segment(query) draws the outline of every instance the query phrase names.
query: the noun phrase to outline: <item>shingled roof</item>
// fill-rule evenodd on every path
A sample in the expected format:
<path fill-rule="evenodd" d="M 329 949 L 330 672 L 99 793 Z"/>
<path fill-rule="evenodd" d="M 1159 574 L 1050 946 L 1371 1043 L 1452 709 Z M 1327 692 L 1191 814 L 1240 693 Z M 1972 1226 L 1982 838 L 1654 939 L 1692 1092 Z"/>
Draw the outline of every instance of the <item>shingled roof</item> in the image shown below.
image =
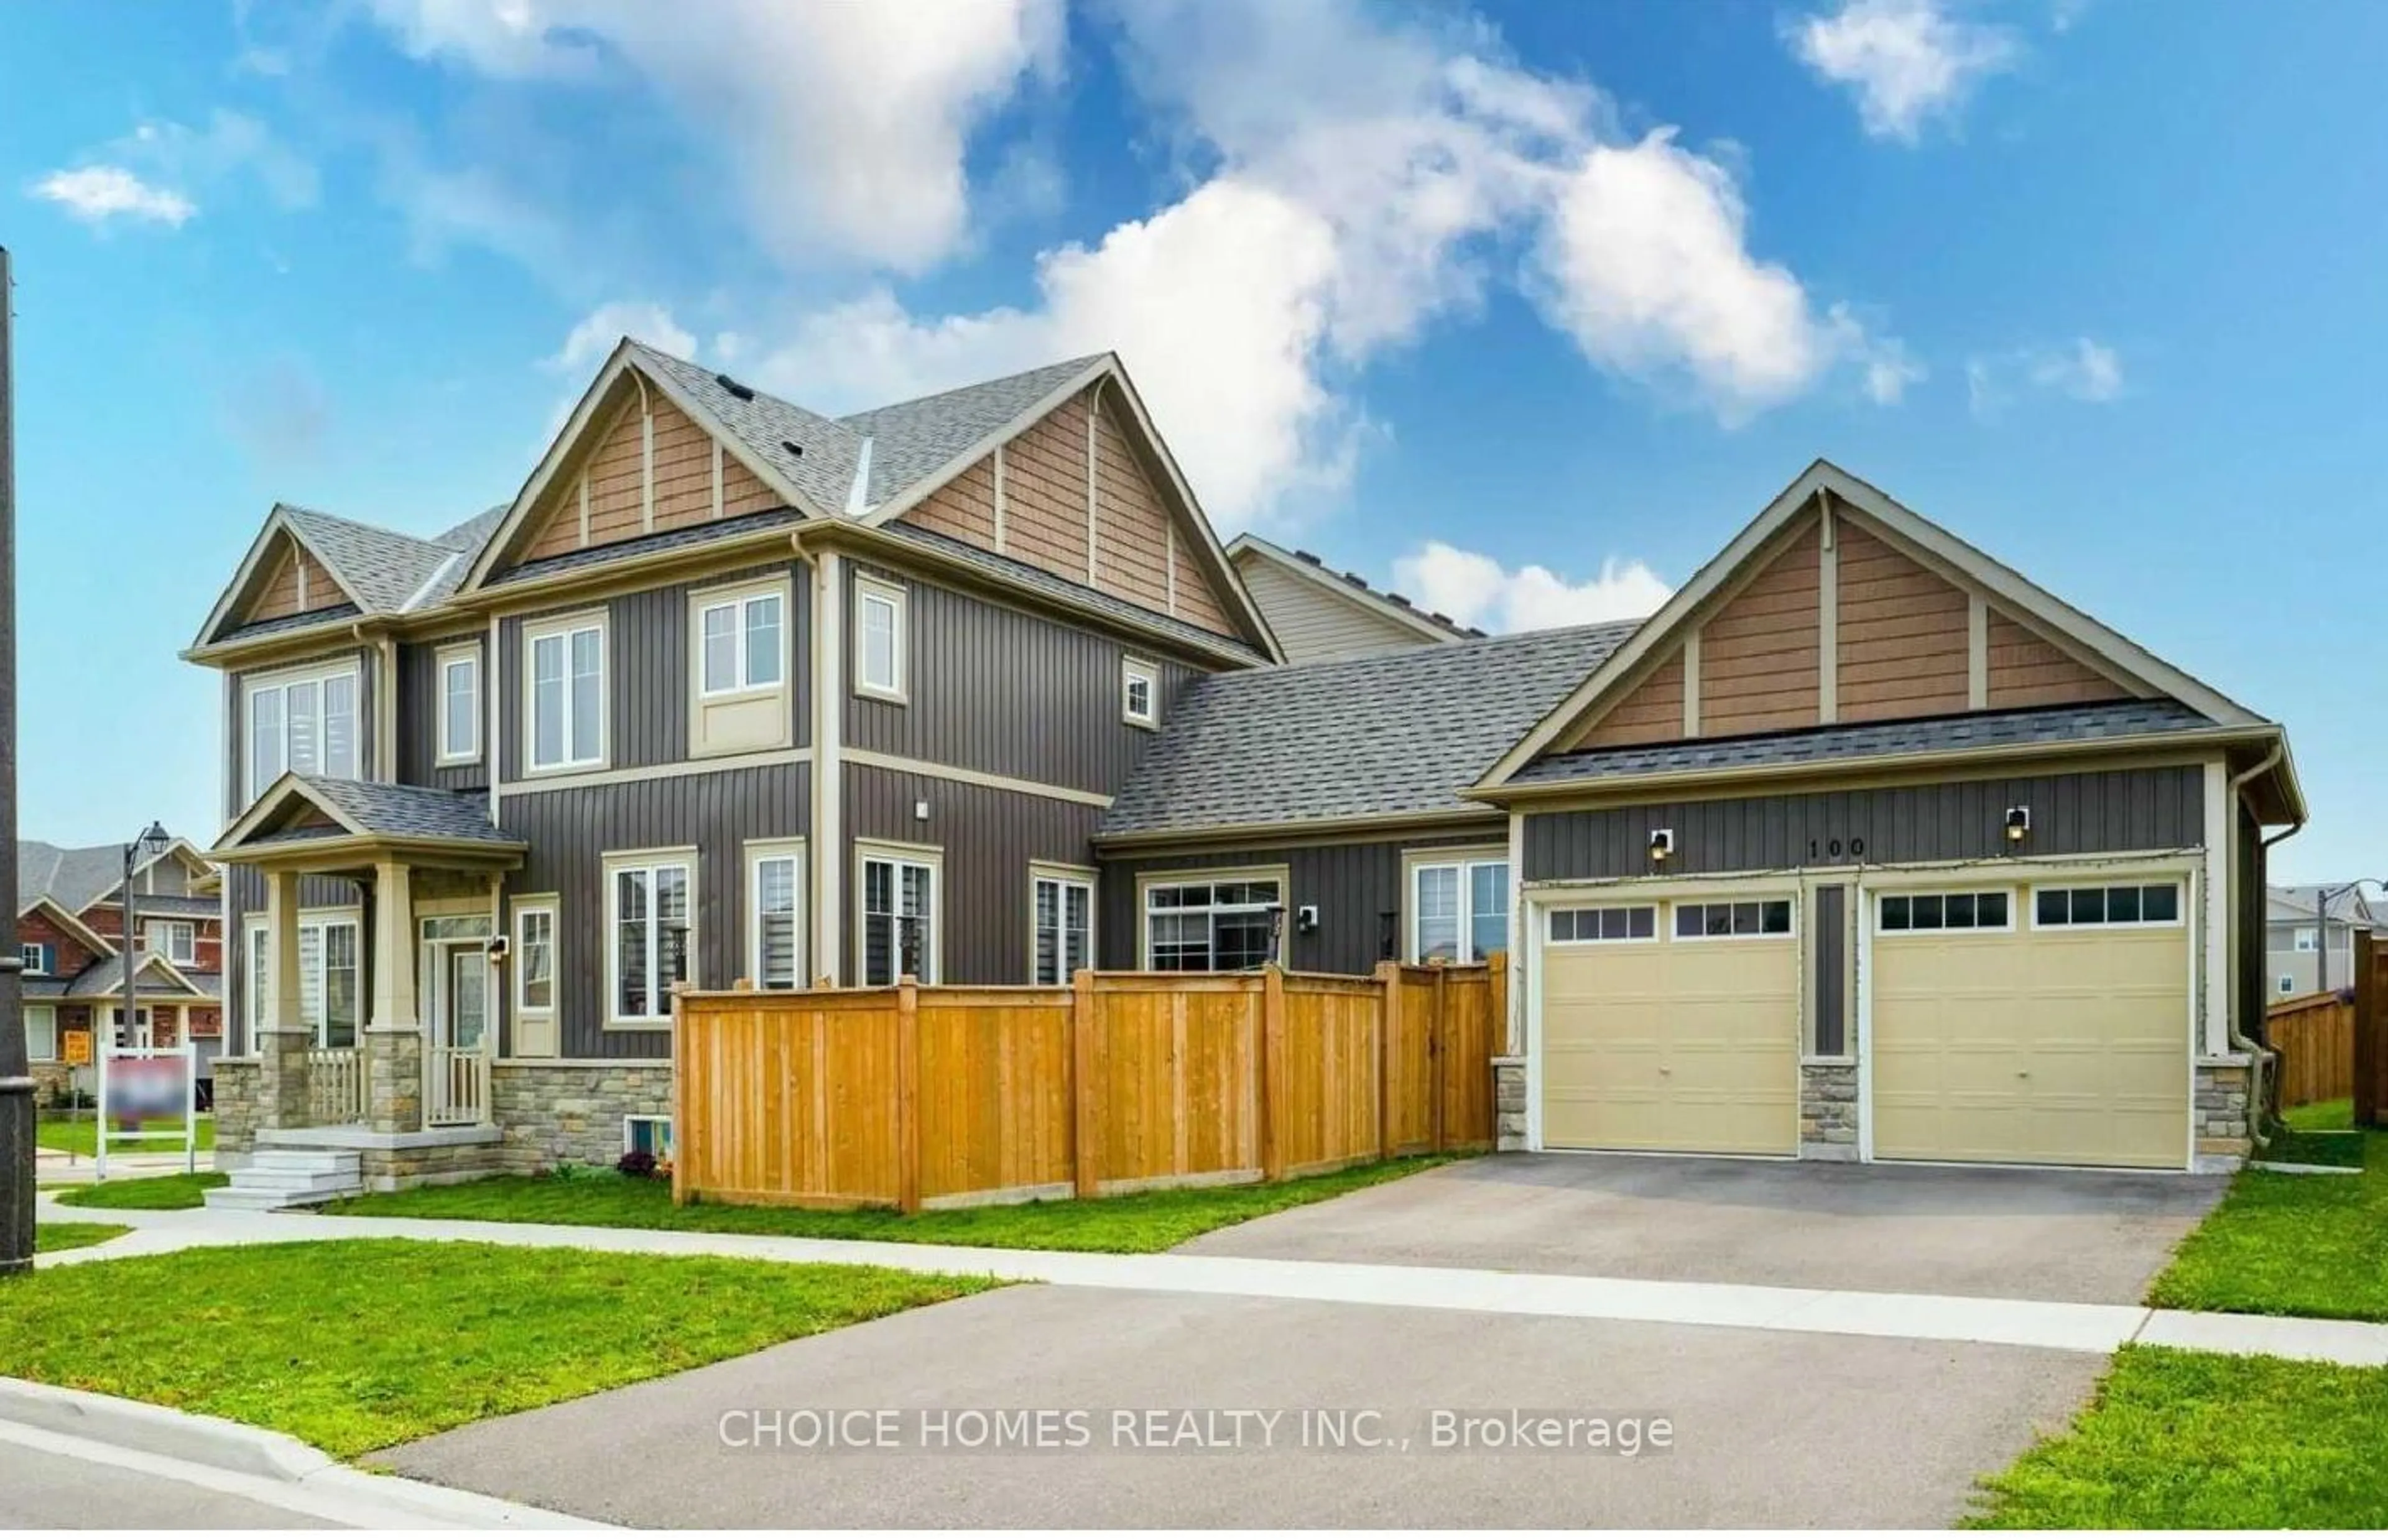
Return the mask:
<path fill-rule="evenodd" d="M 848 415 L 840 423 L 871 441 L 871 453 L 865 501 L 873 508 L 898 499 L 987 435 L 996 433 L 1101 360 L 1100 354 L 1079 357 L 1018 373 Z"/>
<path fill-rule="evenodd" d="M 1741 737 L 1579 751 L 1543 757 L 1513 775 L 1507 784 L 1518 786 L 1669 773 L 1720 771 L 1899 755 L 2132 738 L 2214 727 L 2212 720 L 2189 706 L 2170 700 L 2131 700 L 2106 703 L 1829 726 Z"/>
<path fill-rule="evenodd" d="M 502 844 L 521 843 L 490 822 L 487 796 L 458 793 L 425 787 L 301 776 L 294 778 L 323 804 L 366 833 L 384 836 L 473 840 Z"/>
<path fill-rule="evenodd" d="M 1624 622 L 1498 637 L 1354 659 L 1234 672 L 1197 678 L 1164 706 L 1164 730 L 1102 821 L 1099 838 L 1416 814 L 1483 815 L 1487 810 L 1457 795 L 1633 632 L 1640 622 Z"/>

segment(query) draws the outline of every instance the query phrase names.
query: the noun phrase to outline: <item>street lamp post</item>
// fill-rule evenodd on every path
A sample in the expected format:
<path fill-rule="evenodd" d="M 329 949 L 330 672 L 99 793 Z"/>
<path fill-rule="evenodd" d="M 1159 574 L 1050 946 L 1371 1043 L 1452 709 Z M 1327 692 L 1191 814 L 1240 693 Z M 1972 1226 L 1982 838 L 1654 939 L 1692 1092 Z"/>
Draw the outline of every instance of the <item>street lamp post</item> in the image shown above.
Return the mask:
<path fill-rule="evenodd" d="M 135 840 L 123 846 L 122 923 L 123 1005 L 121 1029 L 127 1040 L 136 1033 L 136 999 L 138 928 L 133 877 L 138 868 L 164 852 L 171 839 L 159 822 L 154 821 Z"/>
<path fill-rule="evenodd" d="M 34 1248 L 35 1109 L 22 1010 L 21 961 L 16 919 L 19 876 L 17 839 L 15 527 L 11 343 L 12 291 L 9 253 L 0 246 L 0 1275 L 29 1271 Z"/>

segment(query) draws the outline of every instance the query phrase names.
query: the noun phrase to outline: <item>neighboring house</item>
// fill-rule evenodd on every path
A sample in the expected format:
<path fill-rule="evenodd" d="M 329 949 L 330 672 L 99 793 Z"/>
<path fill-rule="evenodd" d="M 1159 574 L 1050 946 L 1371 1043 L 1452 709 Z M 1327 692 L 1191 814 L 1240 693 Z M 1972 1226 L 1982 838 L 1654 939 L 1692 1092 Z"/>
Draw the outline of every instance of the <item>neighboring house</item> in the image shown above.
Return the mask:
<path fill-rule="evenodd" d="M 123 1030 L 123 849 L 116 845 L 67 848 L 29 840 L 19 844 L 19 927 L 29 1054 L 44 1100 L 54 1098 L 70 1079 L 67 1033 L 101 1029 L 123 1046 L 195 1046 L 202 1077 L 222 1045 L 221 878 L 189 841 L 177 839 L 134 871 L 133 887 L 143 944 L 137 951 L 134 1022 Z"/>
<path fill-rule="evenodd" d="M 1289 663 L 1298 663 L 1361 656 L 1483 636 L 1441 613 L 1420 611 L 1401 595 L 1375 590 L 1354 574 L 1330 569 L 1310 551 L 1289 551 L 1253 535 L 1244 533 L 1226 548 L 1253 600 L 1258 604 Z"/>
<path fill-rule="evenodd" d="M 834 420 L 626 340 L 513 502 L 428 540 L 277 507 L 186 655 L 225 674 L 231 1002 L 245 1058 L 218 1078 L 283 1142 L 360 1154 L 368 1182 L 595 1158 L 656 1141 L 670 1107 L 670 986 L 1061 982 L 1078 967 L 1368 969 L 1379 957 L 1511 958 L 1511 1052 L 1497 1071 L 1509 1145 L 2176 1167 L 2245 1148 L 2245 1040 L 2262 1023 L 2260 830 L 2305 816 L 2281 732 L 1830 464 L 1813 465 L 1651 621 L 1476 639 L 1296 666 L 1210 528 L 1118 361 L 1108 354 Z"/>
<path fill-rule="evenodd" d="M 2353 986 L 2356 938 L 2358 932 L 2388 928 L 2382 914 L 2382 904 L 2366 899 L 2358 890 L 2339 883 L 2314 887 L 2272 887 L 2267 890 L 2267 967 L 2272 993 L 2280 998 L 2313 992 L 2326 987 L 2338 990 Z M 2331 912 L 2326 926 L 2317 921 L 2319 900 L 2328 893 Z"/>

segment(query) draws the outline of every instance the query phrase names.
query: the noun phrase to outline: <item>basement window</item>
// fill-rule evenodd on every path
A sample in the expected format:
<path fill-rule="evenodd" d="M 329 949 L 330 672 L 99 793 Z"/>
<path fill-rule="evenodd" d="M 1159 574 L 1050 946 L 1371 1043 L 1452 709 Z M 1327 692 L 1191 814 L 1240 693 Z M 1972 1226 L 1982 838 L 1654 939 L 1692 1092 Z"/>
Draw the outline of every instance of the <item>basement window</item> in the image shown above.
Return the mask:
<path fill-rule="evenodd" d="M 659 1163 L 670 1162 L 674 1144 L 672 1121 L 669 1116 L 630 1115 L 624 1117 L 624 1154 L 641 1153 L 651 1155 Z"/>

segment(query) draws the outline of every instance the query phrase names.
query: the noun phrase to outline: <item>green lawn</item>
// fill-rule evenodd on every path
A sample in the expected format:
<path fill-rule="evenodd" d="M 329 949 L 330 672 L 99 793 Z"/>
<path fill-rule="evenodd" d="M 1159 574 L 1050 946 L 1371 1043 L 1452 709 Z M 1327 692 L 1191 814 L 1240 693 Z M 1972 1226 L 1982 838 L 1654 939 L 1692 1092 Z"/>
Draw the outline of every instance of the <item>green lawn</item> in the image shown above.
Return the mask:
<path fill-rule="evenodd" d="M 90 1208 L 163 1211 L 201 1207 L 205 1191 L 224 1185 L 230 1180 L 226 1173 L 204 1171 L 85 1184 L 60 1190 L 57 1202 L 63 1205 Z"/>
<path fill-rule="evenodd" d="M 2388 1520 L 2388 1370 L 2348 1368 L 2146 1347 L 2125 1347 L 2093 1400 L 2066 1433 L 2040 1442 L 2001 1475 L 1989 1479 L 1975 1526 L 2025 1529 L 2382 1529 Z"/>
<path fill-rule="evenodd" d="M 37 1126 L 36 1140 L 40 1148 L 93 1156 L 96 1153 L 97 1122 L 88 1110 L 74 1121 L 62 1113 L 44 1113 Z M 180 1152 L 180 1140 L 157 1139 L 121 1140 L 111 1132 L 111 1154 Z M 207 1152 L 214 1148 L 215 1126 L 212 1115 L 203 1115 L 197 1120 L 197 1149 Z M 182 1127 L 179 1117 L 170 1126 L 153 1122 L 143 1126 L 152 1130 L 171 1127 L 178 1137 Z"/>
<path fill-rule="evenodd" d="M 2285 1121 L 2293 1129 L 2303 1130 L 2350 1130 L 2354 1128 L 2352 1098 L 2340 1098 L 2289 1109 L 2283 1115 Z"/>
<path fill-rule="evenodd" d="M 781 1342 L 991 1287 L 992 1281 L 838 1266 L 797 1266 L 718 1258 L 606 1255 L 577 1250 L 363 1239 L 206 1249 L 45 1269 L 0 1284 L 0 1374 L 123 1396 L 282 1430 L 344 1458 L 471 1422 L 708 1364 Z M 641 1430 L 622 1429 L 625 1458 L 640 1458 Z M 141 1302 L 171 1302 L 171 1308 L 127 1308 Z"/>
<path fill-rule="evenodd" d="M 1452 1157 L 1423 1155 L 1272 1184 L 1163 1190 L 1107 1198 L 931 1210 L 908 1217 L 883 1210 L 843 1211 L 705 1205 L 674 1207 L 666 1181 L 626 1179 L 492 1178 L 467 1183 L 369 1194 L 327 1205 L 327 1213 L 567 1224 L 1087 1252 L 1147 1253 L 1162 1251 L 1207 1231 L 1415 1173 Z"/>
<path fill-rule="evenodd" d="M 2366 1168 L 2360 1177 L 2308 1176 L 2249 1170 L 2239 1173 L 2224 1201 L 2183 1243 L 2147 1295 L 2151 1305 L 2179 1308 L 2388 1321 L 2388 1133 L 2366 1132 Z"/>
<path fill-rule="evenodd" d="M 98 1222 L 45 1222 L 35 1225 L 35 1250 L 37 1254 L 80 1248 L 98 1244 L 130 1232 L 130 1227 Z"/>

